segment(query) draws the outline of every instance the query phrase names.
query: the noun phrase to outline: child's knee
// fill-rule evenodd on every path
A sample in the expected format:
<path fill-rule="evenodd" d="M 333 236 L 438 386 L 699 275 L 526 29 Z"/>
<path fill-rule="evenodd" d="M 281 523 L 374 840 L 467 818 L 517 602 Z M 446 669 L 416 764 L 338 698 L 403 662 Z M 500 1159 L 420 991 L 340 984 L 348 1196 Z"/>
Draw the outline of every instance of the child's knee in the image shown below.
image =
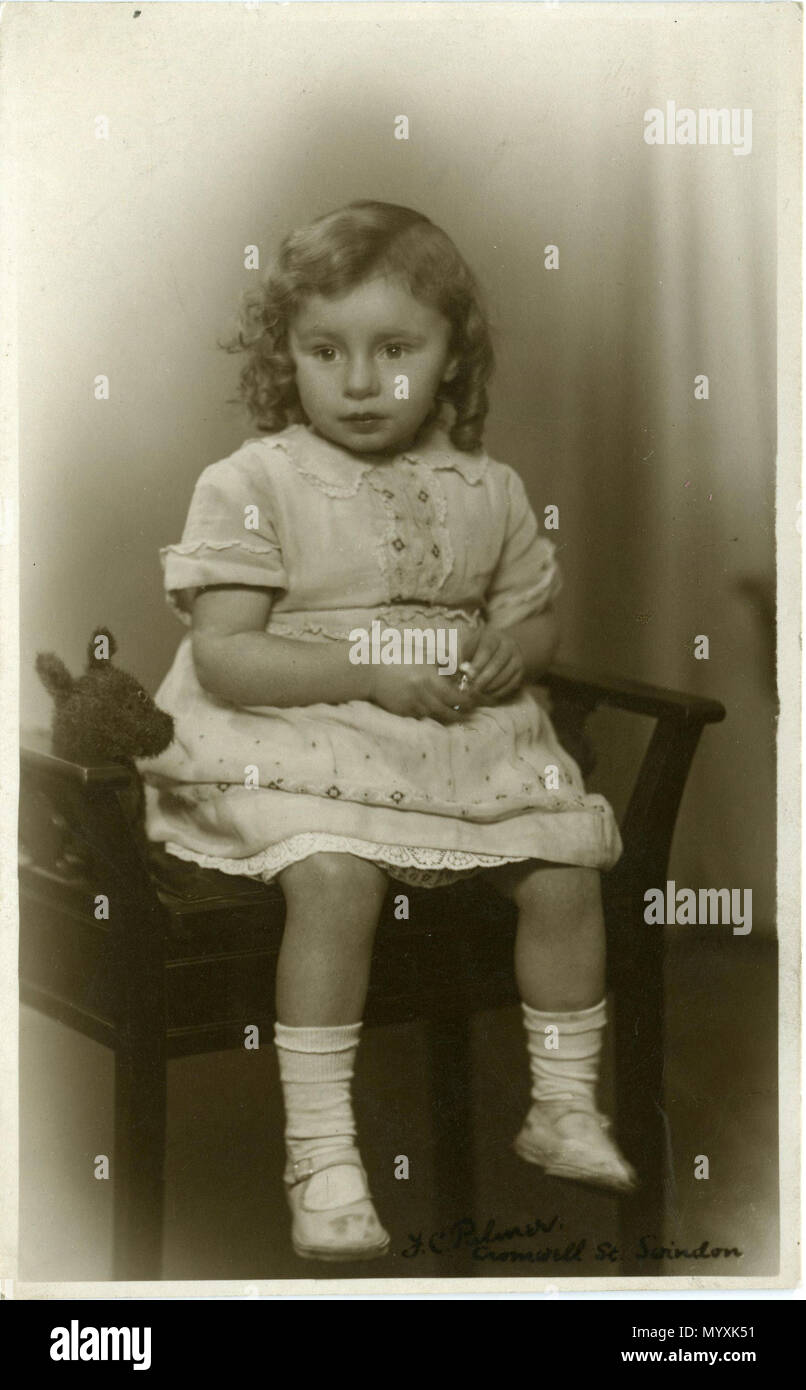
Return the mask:
<path fill-rule="evenodd" d="M 292 894 L 295 898 L 314 900 L 320 904 L 329 904 L 332 908 L 362 909 L 368 913 L 379 911 L 388 889 L 387 875 L 377 865 L 353 855 L 342 853 L 319 852 L 290 866 L 279 877 L 280 885 L 287 897 Z"/>
<path fill-rule="evenodd" d="M 514 888 L 513 897 L 520 910 L 548 913 L 577 921 L 589 916 L 601 916 L 601 897 L 600 874 L 598 870 L 581 866 L 547 865 L 538 867 L 523 876 Z"/>

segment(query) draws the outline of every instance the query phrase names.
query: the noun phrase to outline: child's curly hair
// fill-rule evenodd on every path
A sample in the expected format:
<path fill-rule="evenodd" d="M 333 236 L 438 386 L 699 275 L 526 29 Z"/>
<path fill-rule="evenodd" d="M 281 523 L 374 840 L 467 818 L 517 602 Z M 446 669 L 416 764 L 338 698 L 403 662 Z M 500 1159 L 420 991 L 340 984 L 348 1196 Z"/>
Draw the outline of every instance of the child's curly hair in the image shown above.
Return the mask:
<path fill-rule="evenodd" d="M 240 375 L 240 394 L 260 430 L 275 432 L 306 419 L 297 391 L 294 365 L 288 346 L 289 321 L 309 294 L 336 295 L 347 292 L 373 273 L 402 277 L 415 298 L 439 310 L 452 324 L 450 351 L 460 359 L 455 377 L 442 385 L 436 399 L 451 404 L 456 415 L 449 432 L 453 445 L 468 453 L 479 448 L 488 407 L 486 385 L 493 368 L 492 345 L 474 277 L 449 237 L 425 216 L 407 207 L 363 199 L 328 214 L 285 237 L 274 265 L 259 288 L 244 293 L 237 336 L 222 345 L 230 352 L 246 351 L 249 357 Z"/>

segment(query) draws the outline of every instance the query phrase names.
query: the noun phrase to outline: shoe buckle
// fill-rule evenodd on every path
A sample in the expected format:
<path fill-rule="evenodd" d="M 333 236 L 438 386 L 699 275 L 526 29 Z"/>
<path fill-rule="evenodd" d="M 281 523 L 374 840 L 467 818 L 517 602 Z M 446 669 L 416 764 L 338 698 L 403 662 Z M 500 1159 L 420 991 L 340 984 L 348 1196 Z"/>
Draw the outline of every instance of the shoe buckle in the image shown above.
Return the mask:
<path fill-rule="evenodd" d="M 364 1173 L 363 1166 L 357 1153 L 353 1150 L 343 1150 L 341 1151 L 327 1151 L 321 1155 L 308 1156 L 297 1160 L 292 1160 L 290 1164 L 292 1175 L 291 1185 L 295 1185 L 312 1177 L 316 1174 L 328 1168 L 347 1164 L 358 1167 Z"/>
<path fill-rule="evenodd" d="M 298 1183 L 312 1177 L 315 1171 L 313 1164 L 310 1158 L 303 1158 L 298 1160 L 292 1161 L 291 1166 L 294 1184 Z"/>

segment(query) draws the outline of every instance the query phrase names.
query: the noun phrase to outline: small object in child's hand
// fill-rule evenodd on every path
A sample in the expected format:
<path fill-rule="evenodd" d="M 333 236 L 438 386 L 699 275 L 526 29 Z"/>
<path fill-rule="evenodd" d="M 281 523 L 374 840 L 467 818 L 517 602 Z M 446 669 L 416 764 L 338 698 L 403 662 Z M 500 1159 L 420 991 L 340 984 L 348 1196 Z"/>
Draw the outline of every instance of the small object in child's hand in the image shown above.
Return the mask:
<path fill-rule="evenodd" d="M 459 667 L 459 671 L 462 673 L 459 680 L 459 687 L 460 691 L 465 691 L 475 675 L 473 667 L 467 662 L 462 662 Z"/>

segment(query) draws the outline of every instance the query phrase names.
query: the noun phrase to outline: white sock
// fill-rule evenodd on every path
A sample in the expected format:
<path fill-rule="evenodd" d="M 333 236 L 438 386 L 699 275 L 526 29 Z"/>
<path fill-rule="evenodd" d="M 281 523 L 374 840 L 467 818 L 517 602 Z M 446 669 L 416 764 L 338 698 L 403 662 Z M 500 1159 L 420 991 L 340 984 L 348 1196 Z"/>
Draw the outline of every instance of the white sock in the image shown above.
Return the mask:
<path fill-rule="evenodd" d="M 522 1003 L 532 1081 L 531 1095 L 534 1101 L 541 1103 L 565 1103 L 568 1108 L 596 1110 L 596 1091 L 604 1030 L 607 1020 L 605 998 L 586 1010 L 566 1012 L 542 1012 Z"/>
<path fill-rule="evenodd" d="M 292 1163 L 325 1151 L 355 1147 L 356 1129 L 351 1100 L 351 1085 L 362 1023 L 325 1027 L 290 1027 L 277 1022 L 275 1026 L 275 1039 L 286 1117 L 285 1138 L 288 1157 Z"/>

